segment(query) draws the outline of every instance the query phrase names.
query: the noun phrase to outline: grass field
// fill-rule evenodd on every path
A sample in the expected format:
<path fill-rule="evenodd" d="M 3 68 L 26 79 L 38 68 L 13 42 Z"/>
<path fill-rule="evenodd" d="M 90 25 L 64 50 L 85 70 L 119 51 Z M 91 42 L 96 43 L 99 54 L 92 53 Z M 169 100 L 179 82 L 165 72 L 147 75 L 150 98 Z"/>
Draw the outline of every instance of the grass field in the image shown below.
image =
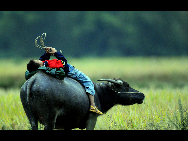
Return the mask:
<path fill-rule="evenodd" d="M 143 58 L 139 57 L 130 57 L 126 58 L 84 58 L 80 59 L 68 58 L 70 63 L 90 77 L 95 83 L 97 79 L 104 78 L 114 78 L 120 77 L 131 85 L 130 86 L 144 93 L 146 97 L 144 103 L 140 105 L 124 106 L 118 105 L 109 110 L 106 114 L 99 117 L 95 129 L 98 130 L 139 130 L 166 129 L 170 130 L 177 129 L 188 129 L 188 114 L 187 110 L 188 104 L 188 82 L 187 84 L 188 76 L 187 72 L 188 68 L 188 57 L 170 57 L 166 58 L 162 57 L 158 58 L 152 57 L 147 57 Z M 19 95 L 20 86 L 24 83 L 24 74 L 26 70 L 26 64 L 29 60 L 25 60 L 18 63 L 12 59 L 6 61 L 1 59 L 0 70 L 0 102 L 1 106 L 0 113 L 0 129 L 9 130 L 26 130 L 30 129 L 30 125 L 28 121 L 22 106 Z"/>

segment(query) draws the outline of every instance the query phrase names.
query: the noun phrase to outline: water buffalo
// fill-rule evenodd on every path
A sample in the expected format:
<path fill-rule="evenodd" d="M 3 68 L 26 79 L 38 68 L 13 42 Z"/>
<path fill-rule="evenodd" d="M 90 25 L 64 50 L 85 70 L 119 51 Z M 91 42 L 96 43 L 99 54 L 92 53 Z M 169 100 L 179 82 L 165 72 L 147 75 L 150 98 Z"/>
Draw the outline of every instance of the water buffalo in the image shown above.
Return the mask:
<path fill-rule="evenodd" d="M 39 70 L 37 73 L 25 82 L 21 88 L 20 95 L 21 101 L 26 114 L 30 122 L 31 126 L 33 130 L 38 130 L 38 121 L 44 125 L 44 130 L 55 129 L 69 129 L 78 128 L 82 129 L 93 130 L 95 126 L 99 114 L 94 113 L 89 111 L 90 105 L 88 96 L 85 91 L 82 85 L 76 81 L 68 77 L 65 77 L 64 80 L 60 80 L 49 75 Z M 101 81 L 108 81 L 108 83 L 100 83 L 94 84 L 96 93 L 95 96 L 95 103 L 99 110 L 105 113 L 116 104 L 127 105 L 131 105 L 136 103 L 141 104 L 145 97 L 143 93 L 137 91 L 130 87 L 128 83 L 123 81 L 119 79 L 115 80 L 108 79 L 104 79 Z"/>

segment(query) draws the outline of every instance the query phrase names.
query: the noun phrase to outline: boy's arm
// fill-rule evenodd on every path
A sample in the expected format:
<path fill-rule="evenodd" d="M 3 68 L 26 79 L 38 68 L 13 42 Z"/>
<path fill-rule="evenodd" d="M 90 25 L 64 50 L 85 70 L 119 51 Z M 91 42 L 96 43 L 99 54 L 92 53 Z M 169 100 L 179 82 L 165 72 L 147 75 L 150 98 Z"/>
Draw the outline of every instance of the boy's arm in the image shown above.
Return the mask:
<path fill-rule="evenodd" d="M 38 59 L 42 61 L 49 60 L 51 55 L 50 53 L 46 53 L 46 52 Z"/>
<path fill-rule="evenodd" d="M 65 62 L 65 66 L 67 63 L 67 61 L 65 57 L 59 52 L 55 52 L 54 55 L 58 60 L 63 60 L 61 61 Z"/>
<path fill-rule="evenodd" d="M 63 60 L 61 61 L 65 62 L 65 66 L 67 63 L 67 61 L 65 57 L 59 52 L 56 52 L 58 51 L 54 48 L 50 47 L 46 47 L 46 49 L 45 49 L 48 55 L 48 52 L 50 54 L 54 54 L 54 56 L 59 60 Z"/>

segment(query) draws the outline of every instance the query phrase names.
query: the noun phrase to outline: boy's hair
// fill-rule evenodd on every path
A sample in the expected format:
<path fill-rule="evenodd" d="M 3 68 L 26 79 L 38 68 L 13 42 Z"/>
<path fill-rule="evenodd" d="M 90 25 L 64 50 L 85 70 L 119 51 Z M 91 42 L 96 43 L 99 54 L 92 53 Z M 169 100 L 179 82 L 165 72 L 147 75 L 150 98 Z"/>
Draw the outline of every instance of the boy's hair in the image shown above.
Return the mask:
<path fill-rule="evenodd" d="M 27 65 L 27 70 L 30 72 L 37 70 L 40 66 L 40 64 L 36 63 L 35 62 L 32 58 L 32 61 L 31 59 Z"/>

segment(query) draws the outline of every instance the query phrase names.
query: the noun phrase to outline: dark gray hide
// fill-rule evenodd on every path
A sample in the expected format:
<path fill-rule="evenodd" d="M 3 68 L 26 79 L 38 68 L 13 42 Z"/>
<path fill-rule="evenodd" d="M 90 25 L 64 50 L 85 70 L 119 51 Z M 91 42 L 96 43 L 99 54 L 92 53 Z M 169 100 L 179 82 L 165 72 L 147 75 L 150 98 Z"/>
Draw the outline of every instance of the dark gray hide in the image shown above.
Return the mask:
<path fill-rule="evenodd" d="M 42 71 L 38 71 L 37 73 L 25 82 L 21 89 L 20 94 L 21 101 L 26 114 L 30 122 L 32 129 L 38 129 L 38 121 L 44 125 L 46 129 L 71 129 L 76 128 L 93 130 L 95 126 L 99 114 L 94 113 L 89 111 L 90 105 L 88 96 L 85 91 L 85 90 L 81 84 L 71 78 L 65 77 L 63 81 L 48 75 Z M 136 103 L 141 104 L 144 99 L 144 94 L 137 91 L 131 88 L 128 83 L 122 81 L 124 85 L 119 85 L 111 82 L 105 83 L 95 84 L 95 92 L 96 90 L 95 99 L 95 103 L 99 110 L 105 113 L 112 107 L 117 104 L 126 105 L 131 105 Z M 130 92 L 132 93 L 125 93 Z"/>

